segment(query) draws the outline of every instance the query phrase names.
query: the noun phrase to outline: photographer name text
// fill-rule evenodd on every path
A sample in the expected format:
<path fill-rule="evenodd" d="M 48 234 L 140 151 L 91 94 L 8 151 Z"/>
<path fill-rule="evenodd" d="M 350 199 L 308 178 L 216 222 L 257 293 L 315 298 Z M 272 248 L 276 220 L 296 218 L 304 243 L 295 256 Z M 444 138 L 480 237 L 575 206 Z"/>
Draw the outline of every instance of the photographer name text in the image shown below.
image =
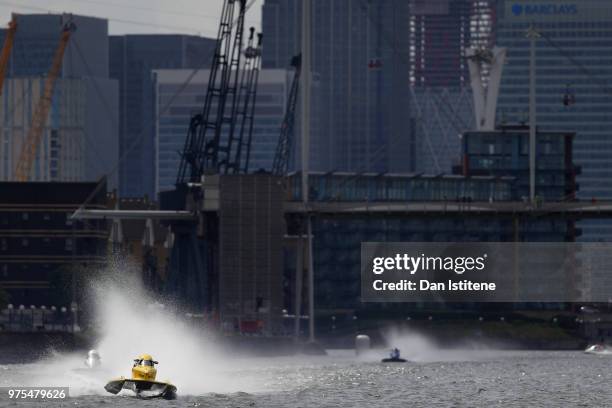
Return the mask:
<path fill-rule="evenodd" d="M 376 257 L 372 259 L 372 273 L 379 276 L 389 271 L 398 271 L 413 275 L 420 273 L 428 273 L 450 272 L 455 276 L 462 275 L 467 272 L 477 273 L 484 270 L 486 266 L 487 255 L 458 257 L 427 256 L 423 254 L 412 256 L 408 254 L 397 254 L 391 257 Z M 496 291 L 496 282 L 479 282 L 468 279 L 457 280 L 403 279 L 388 282 L 381 279 L 375 279 L 372 283 L 374 291 Z"/>

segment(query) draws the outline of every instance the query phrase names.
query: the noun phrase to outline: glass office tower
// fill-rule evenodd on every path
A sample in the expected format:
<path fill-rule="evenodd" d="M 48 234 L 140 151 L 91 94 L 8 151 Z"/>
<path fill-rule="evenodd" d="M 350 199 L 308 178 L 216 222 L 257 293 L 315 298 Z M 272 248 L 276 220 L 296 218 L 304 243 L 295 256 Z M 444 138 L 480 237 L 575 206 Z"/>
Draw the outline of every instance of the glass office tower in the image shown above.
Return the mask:
<path fill-rule="evenodd" d="M 199 70 L 178 97 L 173 98 L 192 72 L 191 70 L 154 70 L 154 99 L 156 103 L 155 144 L 155 193 L 174 189 L 180 161 L 180 153 L 183 149 L 191 117 L 197 113 L 201 113 L 211 70 Z M 249 167 L 250 172 L 262 169 L 267 170 L 271 169 L 286 104 L 286 97 L 290 83 L 290 76 L 286 70 L 278 69 L 263 69 L 259 75 Z"/>
<path fill-rule="evenodd" d="M 126 158 L 121 162 L 119 171 L 120 185 L 120 195 L 124 197 L 141 197 L 145 195 L 155 197 L 154 121 L 155 105 L 153 95 L 153 69 L 190 68 L 206 68 L 210 66 L 214 44 L 214 39 L 185 35 L 123 35 L 125 36 L 110 36 L 110 75 L 119 81 L 119 144 L 120 154 Z"/>
<path fill-rule="evenodd" d="M 383 0 L 375 1 L 313 0 L 312 5 L 312 71 L 318 85 L 312 94 L 317 110 L 312 113 L 312 122 L 318 126 L 311 139 L 311 168 L 320 171 L 337 171 L 412 172 L 435 167 L 440 172 L 450 172 L 447 149 L 440 154 L 440 165 L 430 166 L 422 161 L 424 143 L 436 143 L 454 133 L 450 150 L 459 153 L 459 144 L 456 136 L 470 128 L 455 125 L 461 122 L 468 123 L 471 113 L 455 112 L 456 95 L 461 95 L 470 83 L 463 52 L 468 45 L 488 45 L 492 28 L 492 9 L 489 1 L 453 0 L 422 1 L 418 0 Z M 263 67 L 284 69 L 301 47 L 301 0 L 265 0 L 262 23 L 266 38 L 263 53 Z M 421 116 L 412 105 L 428 105 L 429 89 L 434 89 L 436 113 L 446 124 L 443 128 Z M 427 162 L 437 161 L 428 157 Z"/>
<path fill-rule="evenodd" d="M 507 63 L 504 69 L 498 107 L 498 121 L 512 122 L 528 122 L 529 62 L 530 43 L 524 34 L 531 24 L 543 35 L 536 41 L 537 67 L 537 125 L 542 130 L 575 132 L 574 161 L 583 169 L 577 180 L 580 186 L 577 197 L 589 200 L 612 200 L 612 103 L 612 91 L 609 85 L 612 80 L 612 55 L 609 51 L 612 46 L 612 5 L 607 0 L 555 1 L 531 1 L 499 0 L 497 6 L 497 43 L 507 48 Z M 606 221 L 580 222 L 584 240 L 612 240 L 612 223 Z"/>

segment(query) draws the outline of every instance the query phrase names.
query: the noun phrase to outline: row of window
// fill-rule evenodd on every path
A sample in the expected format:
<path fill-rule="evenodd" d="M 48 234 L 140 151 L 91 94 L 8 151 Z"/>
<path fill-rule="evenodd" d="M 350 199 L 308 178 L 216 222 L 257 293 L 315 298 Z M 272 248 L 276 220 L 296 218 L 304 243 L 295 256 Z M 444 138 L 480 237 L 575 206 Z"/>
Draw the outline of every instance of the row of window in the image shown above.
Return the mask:
<path fill-rule="evenodd" d="M 45 213 L 35 212 L 31 213 L 25 212 L 7 212 L 1 214 L 0 218 L 2 225 L 9 226 L 17 222 L 32 222 L 34 224 L 46 221 L 60 221 L 67 226 L 72 226 L 72 221 L 70 217 L 73 213 Z"/>
<path fill-rule="evenodd" d="M 0 238 L 0 251 L 9 251 L 9 238 Z M 66 238 L 64 241 L 64 249 L 67 251 L 72 251 L 74 247 L 72 242 L 74 242 L 72 238 Z M 27 248 L 30 246 L 32 238 L 28 238 L 22 237 L 19 241 L 21 248 Z M 45 246 L 51 244 L 51 238 L 47 237 L 44 237 L 39 239 Z M 53 242 L 58 242 L 60 238 L 53 238 Z"/>

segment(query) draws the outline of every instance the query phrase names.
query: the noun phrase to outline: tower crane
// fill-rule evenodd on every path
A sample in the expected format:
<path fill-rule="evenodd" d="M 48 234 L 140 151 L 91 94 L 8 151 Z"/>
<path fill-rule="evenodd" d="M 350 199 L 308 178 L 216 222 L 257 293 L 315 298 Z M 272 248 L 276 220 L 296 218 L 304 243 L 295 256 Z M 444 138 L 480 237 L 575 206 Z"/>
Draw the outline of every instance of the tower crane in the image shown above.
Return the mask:
<path fill-rule="evenodd" d="M 234 174 L 243 172 L 240 157 L 247 147 L 244 142 L 253 131 L 249 121 L 253 113 L 252 108 L 255 98 L 252 85 L 257 82 L 254 68 L 258 66 L 261 41 L 254 45 L 254 31 L 249 37 L 246 52 L 243 47 L 245 13 L 253 2 L 245 0 L 224 0 L 204 102 L 200 112 L 193 116 L 190 121 L 178 171 L 175 190 L 160 193 L 160 202 L 173 208 L 176 202 L 179 208 L 189 208 L 193 203 L 198 208 L 205 194 L 202 176 L 210 174 Z M 219 222 L 218 216 L 214 213 L 203 211 L 198 213 L 198 222 L 171 221 L 170 226 L 174 238 L 168 271 L 167 291 L 178 295 L 185 304 L 190 304 L 199 310 L 215 308 L 218 278 L 217 254 L 219 250 L 218 234 Z"/>
<path fill-rule="evenodd" d="M 240 120 L 240 127 L 236 144 L 235 154 L 230 155 L 231 160 L 227 166 L 235 173 L 248 173 L 254 118 L 254 113 L 258 81 L 260 68 L 259 65 L 261 57 L 262 35 L 260 32 L 257 36 L 257 43 L 255 46 L 254 37 L 254 27 L 251 27 L 247 47 L 245 51 L 245 63 L 243 68 L 239 99 L 242 106 L 239 108 L 237 120 Z"/>
<path fill-rule="evenodd" d="M 293 130 L 295 118 L 295 112 L 299 88 L 299 83 L 301 71 L 301 54 L 293 56 L 291 63 L 295 70 L 288 98 L 286 110 L 283 121 L 281 125 L 280 134 L 275 153 L 272 169 L 273 175 L 282 175 L 286 174 L 288 168 L 293 139 Z"/>
<path fill-rule="evenodd" d="M 37 104 L 32 117 L 32 122 L 25 139 L 22 145 L 15 172 L 15 180 L 23 182 L 28 180 L 43 134 L 44 129 L 51 105 L 55 84 L 61 68 L 64 54 L 70 38 L 76 27 L 70 19 L 63 26 L 59 44 L 55 52 L 50 69 L 44 83 L 43 94 Z"/>
<path fill-rule="evenodd" d="M 238 101 L 237 95 L 238 78 L 242 48 L 242 43 L 246 0 L 225 0 L 223 7 L 209 78 L 207 91 L 202 112 L 192 117 L 183 149 L 176 184 L 180 185 L 190 182 L 198 182 L 202 174 L 206 171 L 227 171 L 227 163 L 232 147 Z M 238 5 L 238 17 L 235 24 L 233 20 L 236 5 Z M 227 135 L 222 131 L 228 127 Z M 231 106 L 226 107 L 229 98 Z M 217 112 L 212 112 L 214 105 Z"/>
<path fill-rule="evenodd" d="M 13 13 L 11 20 L 8 24 L 8 28 L 6 33 L 6 37 L 4 43 L 0 56 L 0 94 L 1 94 L 6 74 L 9 59 L 13 45 L 14 41 L 15 34 L 17 29 L 17 24 L 16 17 Z"/>

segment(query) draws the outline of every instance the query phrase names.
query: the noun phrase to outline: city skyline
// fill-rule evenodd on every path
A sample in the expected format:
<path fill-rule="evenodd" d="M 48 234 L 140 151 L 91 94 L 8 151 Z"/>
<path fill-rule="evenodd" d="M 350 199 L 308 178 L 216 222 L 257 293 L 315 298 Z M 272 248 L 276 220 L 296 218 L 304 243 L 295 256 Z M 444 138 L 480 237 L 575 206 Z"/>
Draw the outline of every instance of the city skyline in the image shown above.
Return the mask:
<path fill-rule="evenodd" d="M 0 369 L 0 401 L 50 401 L 56 390 L 67 405 L 140 407 L 143 399 L 162 398 L 196 406 L 413 406 L 612 406 L 608 365 L 612 350 L 612 114 L 612 0 L 0 0 Z"/>
<path fill-rule="evenodd" d="M 109 2 L 98 0 L 69 0 L 55 1 L 52 6 L 42 4 L 36 0 L 0 1 L 0 22 L 10 22 L 11 13 L 29 14 L 36 13 L 71 13 L 85 16 L 109 19 L 109 35 L 139 34 L 178 34 L 199 35 L 212 38 L 216 37 L 220 14 L 223 1 L 178 0 L 171 3 L 161 0 L 133 0 L 125 1 L 113 0 Z M 258 32 L 261 27 L 261 10 L 264 0 L 253 0 L 245 19 L 245 25 L 254 26 Z"/>

